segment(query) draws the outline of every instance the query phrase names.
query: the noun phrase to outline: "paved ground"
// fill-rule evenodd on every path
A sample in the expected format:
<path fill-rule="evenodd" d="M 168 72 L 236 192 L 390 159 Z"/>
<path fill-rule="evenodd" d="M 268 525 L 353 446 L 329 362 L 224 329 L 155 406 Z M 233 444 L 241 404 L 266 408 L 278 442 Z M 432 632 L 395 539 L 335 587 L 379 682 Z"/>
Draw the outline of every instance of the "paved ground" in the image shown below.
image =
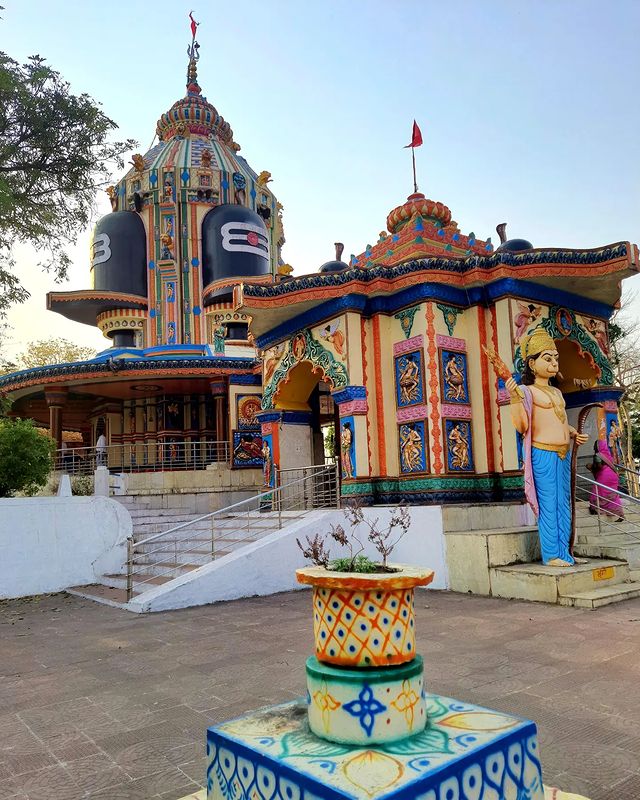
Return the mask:
<path fill-rule="evenodd" d="M 299 592 L 142 617 L 66 595 L 0 603 L 0 800 L 78 800 L 85 797 L 108 800 L 176 799 L 197 790 L 204 780 L 204 733 L 207 726 L 269 703 L 285 701 L 304 692 L 303 664 L 312 647 L 309 593 Z M 546 783 L 585 794 L 593 800 L 638 800 L 640 796 L 640 599 L 591 612 L 542 605 L 420 591 L 417 600 L 419 650 L 425 657 L 428 690 L 534 718 L 539 724 Z"/>

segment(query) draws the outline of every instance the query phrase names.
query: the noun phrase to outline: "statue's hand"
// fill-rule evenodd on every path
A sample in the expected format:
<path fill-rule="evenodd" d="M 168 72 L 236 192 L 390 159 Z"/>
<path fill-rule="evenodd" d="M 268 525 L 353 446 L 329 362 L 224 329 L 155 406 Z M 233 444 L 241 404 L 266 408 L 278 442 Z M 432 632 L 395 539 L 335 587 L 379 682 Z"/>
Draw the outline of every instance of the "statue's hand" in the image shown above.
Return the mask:
<path fill-rule="evenodd" d="M 585 444 L 589 439 L 589 436 L 583 433 L 576 433 L 575 438 L 576 443 L 579 445 Z"/>
<path fill-rule="evenodd" d="M 505 381 L 505 388 L 509 391 L 510 395 L 514 396 L 518 394 L 518 385 L 512 376 Z"/>

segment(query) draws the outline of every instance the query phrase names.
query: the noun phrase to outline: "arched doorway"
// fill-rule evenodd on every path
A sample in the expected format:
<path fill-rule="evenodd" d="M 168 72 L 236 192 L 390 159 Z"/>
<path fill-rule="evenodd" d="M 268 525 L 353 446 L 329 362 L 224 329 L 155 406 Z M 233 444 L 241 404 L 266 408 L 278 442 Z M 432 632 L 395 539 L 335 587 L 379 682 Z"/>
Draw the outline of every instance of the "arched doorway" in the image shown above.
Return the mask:
<path fill-rule="evenodd" d="M 309 445 L 308 449 L 309 459 L 305 464 L 294 464 L 298 466 L 323 465 L 334 459 L 339 435 L 339 419 L 338 410 L 331 395 L 332 383 L 321 368 L 306 360 L 301 361 L 289 370 L 286 377 L 280 384 L 274 396 L 274 408 L 283 412 L 299 412 L 307 417 L 309 430 Z M 285 451 L 280 453 L 284 469 L 288 462 L 300 459 L 295 457 L 298 453 L 289 453 Z"/>
<path fill-rule="evenodd" d="M 558 386 L 564 395 L 591 388 L 599 383 L 602 373 L 591 354 L 581 348 L 578 342 L 567 338 L 554 340 L 558 351 L 561 374 L 558 379 Z"/>

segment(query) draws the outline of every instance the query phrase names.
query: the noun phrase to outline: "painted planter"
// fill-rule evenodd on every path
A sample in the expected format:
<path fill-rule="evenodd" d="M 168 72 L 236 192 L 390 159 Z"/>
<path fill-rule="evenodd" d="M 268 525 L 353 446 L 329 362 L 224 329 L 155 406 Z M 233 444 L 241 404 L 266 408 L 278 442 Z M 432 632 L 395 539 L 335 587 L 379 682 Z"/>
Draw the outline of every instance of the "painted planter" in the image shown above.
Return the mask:
<path fill-rule="evenodd" d="M 335 742 L 356 745 L 370 745 L 397 741 L 421 732 L 425 728 L 427 717 L 423 681 L 423 659 L 417 655 L 410 663 L 378 669 L 351 669 L 323 664 L 313 656 L 306 661 L 308 715 L 310 730 L 318 736 Z"/>
<path fill-rule="evenodd" d="M 389 565 L 398 571 L 391 573 L 340 573 L 317 567 L 298 568 L 296 575 L 298 582 L 313 585 L 315 655 L 320 661 L 341 666 L 356 667 L 381 667 L 406 663 L 415 659 L 414 587 L 429 584 L 434 576 L 433 571 L 402 565 Z"/>

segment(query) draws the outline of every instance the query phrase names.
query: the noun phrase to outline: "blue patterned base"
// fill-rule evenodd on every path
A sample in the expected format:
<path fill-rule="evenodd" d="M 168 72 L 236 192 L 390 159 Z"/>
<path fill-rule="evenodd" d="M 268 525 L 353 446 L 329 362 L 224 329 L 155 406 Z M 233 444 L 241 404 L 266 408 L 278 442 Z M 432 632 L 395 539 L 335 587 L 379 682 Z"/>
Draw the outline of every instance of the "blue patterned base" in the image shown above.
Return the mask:
<path fill-rule="evenodd" d="M 209 729 L 207 733 L 207 800 L 377 800 L 544 800 L 536 727 L 532 722 L 427 693 L 428 725 L 422 733 L 402 741 L 369 747 L 363 747 L 332 743 L 314 736 L 307 726 L 307 704 L 303 700 L 263 709 L 236 720 Z"/>

